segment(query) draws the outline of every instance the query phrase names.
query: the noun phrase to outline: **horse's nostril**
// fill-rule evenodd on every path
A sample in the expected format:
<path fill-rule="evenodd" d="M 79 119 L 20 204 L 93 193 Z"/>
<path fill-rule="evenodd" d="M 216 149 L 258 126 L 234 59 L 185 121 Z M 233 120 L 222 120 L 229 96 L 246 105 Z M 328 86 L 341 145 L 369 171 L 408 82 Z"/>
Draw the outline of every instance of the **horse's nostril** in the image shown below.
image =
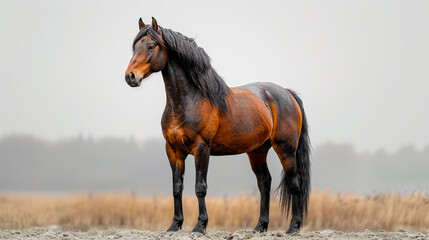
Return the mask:
<path fill-rule="evenodd" d="M 125 76 L 125 78 L 127 83 L 130 83 L 135 81 L 135 76 L 133 72 L 130 73 Z"/>

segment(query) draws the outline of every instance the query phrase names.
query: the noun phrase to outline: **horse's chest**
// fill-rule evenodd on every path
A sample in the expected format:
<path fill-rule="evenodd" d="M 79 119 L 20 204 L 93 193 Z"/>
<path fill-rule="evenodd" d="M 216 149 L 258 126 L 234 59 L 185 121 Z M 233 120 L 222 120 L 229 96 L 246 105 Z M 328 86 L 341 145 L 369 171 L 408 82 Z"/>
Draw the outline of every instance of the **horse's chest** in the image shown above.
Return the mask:
<path fill-rule="evenodd" d="M 162 122 L 162 129 L 166 141 L 176 148 L 192 154 L 195 144 L 202 140 L 209 142 L 214 136 L 216 134 L 218 123 L 217 115 L 208 100 L 204 100 L 204 101 L 183 107 L 185 111 L 181 112 L 177 111 L 175 112 L 168 108 L 164 111 Z"/>
<path fill-rule="evenodd" d="M 172 119 L 166 123 L 163 127 L 163 133 L 166 141 L 176 148 L 176 149 L 180 149 L 186 152 L 191 153 L 193 144 L 192 137 L 194 131 L 190 128 L 184 125 L 175 119 Z"/>

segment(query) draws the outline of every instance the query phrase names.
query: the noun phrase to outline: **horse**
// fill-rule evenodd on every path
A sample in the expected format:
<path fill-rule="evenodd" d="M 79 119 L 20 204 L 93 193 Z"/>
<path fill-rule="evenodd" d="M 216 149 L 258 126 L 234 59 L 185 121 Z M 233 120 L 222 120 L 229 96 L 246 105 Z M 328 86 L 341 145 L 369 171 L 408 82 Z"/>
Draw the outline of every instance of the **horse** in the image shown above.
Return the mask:
<path fill-rule="evenodd" d="M 302 101 L 294 91 L 269 82 L 252 83 L 238 87 L 228 87 L 212 66 L 210 58 L 204 50 L 196 44 L 195 40 L 172 30 L 159 26 L 156 19 L 152 17 L 152 23 L 147 25 L 139 18 L 139 31 L 133 42 L 133 54 L 125 73 L 125 79 L 129 86 L 138 87 L 145 78 L 156 72 L 162 73 L 167 99 L 161 122 L 166 152 L 172 171 L 174 206 L 174 215 L 171 226 L 166 231 L 177 231 L 181 229 L 184 220 L 182 205 L 183 179 L 186 157 L 190 154 L 194 156 L 196 173 L 195 186 L 195 193 L 198 200 L 199 212 L 198 220 L 192 231 L 205 234 L 208 222 L 208 216 L 205 201 L 207 190 L 207 177 L 210 155 L 229 155 L 247 153 L 251 167 L 256 177 L 260 196 L 260 213 L 258 222 L 254 230 L 260 232 L 267 231 L 269 220 L 271 177 L 267 164 L 267 154 L 271 146 L 277 154 L 283 167 L 281 182 L 277 189 L 280 195 L 280 204 L 282 211 L 287 213 L 288 218 L 291 207 L 292 217 L 287 233 L 298 232 L 307 213 L 310 190 L 310 168 L 311 148 L 306 117 Z"/>

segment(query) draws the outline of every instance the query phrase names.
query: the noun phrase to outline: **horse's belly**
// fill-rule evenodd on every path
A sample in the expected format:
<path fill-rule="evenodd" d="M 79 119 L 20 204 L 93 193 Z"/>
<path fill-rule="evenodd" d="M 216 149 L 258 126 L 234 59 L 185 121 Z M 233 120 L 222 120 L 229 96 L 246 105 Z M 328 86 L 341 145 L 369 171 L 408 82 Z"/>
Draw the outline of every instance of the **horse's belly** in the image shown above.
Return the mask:
<path fill-rule="evenodd" d="M 233 125 L 224 130 L 221 134 L 217 135 L 213 140 L 211 144 L 211 154 L 216 155 L 223 155 L 238 154 L 248 152 L 253 150 L 261 146 L 269 137 L 272 130 L 265 125 L 255 126 L 246 126 L 247 124 L 243 122 L 242 124 L 238 125 Z"/>

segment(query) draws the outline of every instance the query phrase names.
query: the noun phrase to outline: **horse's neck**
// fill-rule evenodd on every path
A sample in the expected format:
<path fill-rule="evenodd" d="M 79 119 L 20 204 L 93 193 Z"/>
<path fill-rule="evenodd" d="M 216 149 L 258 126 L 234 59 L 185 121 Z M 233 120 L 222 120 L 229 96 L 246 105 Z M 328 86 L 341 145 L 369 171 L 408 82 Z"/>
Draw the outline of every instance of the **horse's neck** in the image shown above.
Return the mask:
<path fill-rule="evenodd" d="M 183 68 L 179 62 L 173 58 L 174 59 L 169 59 L 166 65 L 162 71 L 162 74 L 164 81 L 167 98 L 167 103 L 175 112 L 180 111 L 186 109 L 185 106 L 190 103 L 191 99 L 197 92 L 195 87 L 186 76 L 185 72 Z"/>

